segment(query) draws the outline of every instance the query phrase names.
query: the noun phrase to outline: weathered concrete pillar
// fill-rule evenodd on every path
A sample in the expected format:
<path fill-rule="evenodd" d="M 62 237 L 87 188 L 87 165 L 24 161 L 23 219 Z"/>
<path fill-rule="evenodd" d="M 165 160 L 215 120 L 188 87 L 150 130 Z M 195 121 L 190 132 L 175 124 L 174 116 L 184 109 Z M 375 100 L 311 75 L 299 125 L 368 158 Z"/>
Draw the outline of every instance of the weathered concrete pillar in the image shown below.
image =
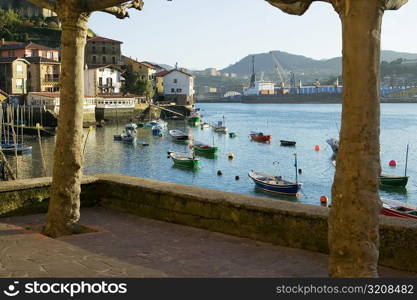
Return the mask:
<path fill-rule="evenodd" d="M 380 172 L 379 143 L 380 110 L 379 97 L 379 71 L 380 49 L 381 23 L 384 10 L 389 9 L 398 9 L 408 0 L 328 0 L 339 14 L 342 24 L 343 46 L 343 79 L 344 83 L 342 117 L 340 137 L 340 145 L 334 182 L 332 189 L 332 207 L 330 212 L 329 223 L 330 275 L 334 277 L 378 277 L 377 269 L 378 257 L 378 217 L 380 206 L 378 190 L 378 179 Z M 266 0 L 288 13 L 302 15 L 308 8 L 313 0 Z"/>

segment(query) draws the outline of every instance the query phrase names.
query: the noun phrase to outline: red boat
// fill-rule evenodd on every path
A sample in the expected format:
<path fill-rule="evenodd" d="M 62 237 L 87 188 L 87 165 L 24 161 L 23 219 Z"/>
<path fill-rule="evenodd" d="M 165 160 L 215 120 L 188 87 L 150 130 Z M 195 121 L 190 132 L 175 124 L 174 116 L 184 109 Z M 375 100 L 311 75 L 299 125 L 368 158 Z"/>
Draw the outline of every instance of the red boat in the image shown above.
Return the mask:
<path fill-rule="evenodd" d="M 270 142 L 272 137 L 271 135 L 265 135 L 261 132 L 251 132 L 250 136 L 252 140 L 259 142 Z"/>
<path fill-rule="evenodd" d="M 382 210 L 381 208 L 380 214 L 387 216 L 404 218 L 417 220 L 417 207 L 412 205 L 407 204 L 399 201 L 384 199 L 382 199 L 383 205 Z"/>

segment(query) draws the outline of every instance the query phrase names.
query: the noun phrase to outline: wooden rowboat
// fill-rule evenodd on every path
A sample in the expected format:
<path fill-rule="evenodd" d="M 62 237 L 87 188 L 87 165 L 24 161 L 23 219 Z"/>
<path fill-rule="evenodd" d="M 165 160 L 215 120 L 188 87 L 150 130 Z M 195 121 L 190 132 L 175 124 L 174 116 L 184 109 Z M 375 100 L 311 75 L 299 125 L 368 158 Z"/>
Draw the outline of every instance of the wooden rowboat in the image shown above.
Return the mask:
<path fill-rule="evenodd" d="M 175 152 L 169 152 L 169 156 L 173 161 L 175 165 L 185 167 L 191 168 L 195 168 L 199 166 L 200 165 L 200 161 L 199 159 L 194 157 L 194 156 L 187 153 Z"/>
<path fill-rule="evenodd" d="M 410 205 L 396 200 L 381 199 L 383 203 L 383 206 L 381 210 L 380 209 L 380 214 L 387 216 L 404 218 L 417 220 L 417 206 Z"/>
<path fill-rule="evenodd" d="M 213 154 L 218 152 L 220 148 L 212 146 L 205 144 L 201 142 L 196 141 L 193 145 L 193 149 L 197 152 L 202 153 Z"/>
<path fill-rule="evenodd" d="M 254 132 L 252 131 L 250 135 L 251 139 L 258 142 L 270 142 L 272 137 L 271 135 L 265 135 L 261 132 Z"/>
<path fill-rule="evenodd" d="M 296 144 L 296 142 L 295 141 L 281 140 L 280 141 L 281 146 L 295 146 Z"/>

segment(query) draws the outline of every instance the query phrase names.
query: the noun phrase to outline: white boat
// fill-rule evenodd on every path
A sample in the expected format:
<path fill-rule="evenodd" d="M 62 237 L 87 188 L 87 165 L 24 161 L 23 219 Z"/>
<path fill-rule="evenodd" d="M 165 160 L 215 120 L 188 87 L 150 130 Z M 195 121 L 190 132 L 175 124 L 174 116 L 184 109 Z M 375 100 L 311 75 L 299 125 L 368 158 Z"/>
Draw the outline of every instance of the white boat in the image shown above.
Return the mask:
<path fill-rule="evenodd" d="M 226 134 L 228 130 L 226 126 L 224 126 L 224 122 L 222 121 L 218 121 L 217 123 L 213 124 L 212 125 L 214 131 L 219 133 L 223 133 Z"/>
<path fill-rule="evenodd" d="M 180 130 L 170 130 L 169 133 L 174 141 L 187 141 L 191 140 L 191 136 L 184 132 Z"/>
<path fill-rule="evenodd" d="M 127 130 L 136 130 L 138 126 L 136 124 L 132 123 L 128 124 L 127 123 L 125 127 L 126 129 Z"/>
<path fill-rule="evenodd" d="M 339 146 L 339 140 L 332 138 L 325 141 L 330 145 L 330 146 L 332 150 L 335 154 L 338 152 Z"/>
<path fill-rule="evenodd" d="M 164 121 L 161 119 L 156 119 L 158 120 L 153 120 L 146 124 L 147 127 L 151 127 L 158 126 L 161 128 L 166 128 L 168 124 L 168 123 Z"/>

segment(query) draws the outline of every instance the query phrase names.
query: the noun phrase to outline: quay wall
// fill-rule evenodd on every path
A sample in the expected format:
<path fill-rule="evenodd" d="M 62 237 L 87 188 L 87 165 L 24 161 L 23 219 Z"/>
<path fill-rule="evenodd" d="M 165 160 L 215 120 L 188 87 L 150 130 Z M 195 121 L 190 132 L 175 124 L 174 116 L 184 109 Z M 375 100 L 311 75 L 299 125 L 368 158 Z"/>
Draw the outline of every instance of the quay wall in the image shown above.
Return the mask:
<path fill-rule="evenodd" d="M 83 178 L 81 201 L 83 206 L 99 205 L 108 208 L 145 217 L 209 230 L 289 247 L 298 248 L 319 252 L 328 253 L 327 224 L 329 209 L 324 207 L 250 196 L 140 178 L 111 174 L 100 174 Z M 380 264 L 402 270 L 417 272 L 417 222 L 410 220 L 380 216 Z M 39 178 L 0 183 L 0 217 L 15 215 L 46 212 L 51 178 Z"/>

